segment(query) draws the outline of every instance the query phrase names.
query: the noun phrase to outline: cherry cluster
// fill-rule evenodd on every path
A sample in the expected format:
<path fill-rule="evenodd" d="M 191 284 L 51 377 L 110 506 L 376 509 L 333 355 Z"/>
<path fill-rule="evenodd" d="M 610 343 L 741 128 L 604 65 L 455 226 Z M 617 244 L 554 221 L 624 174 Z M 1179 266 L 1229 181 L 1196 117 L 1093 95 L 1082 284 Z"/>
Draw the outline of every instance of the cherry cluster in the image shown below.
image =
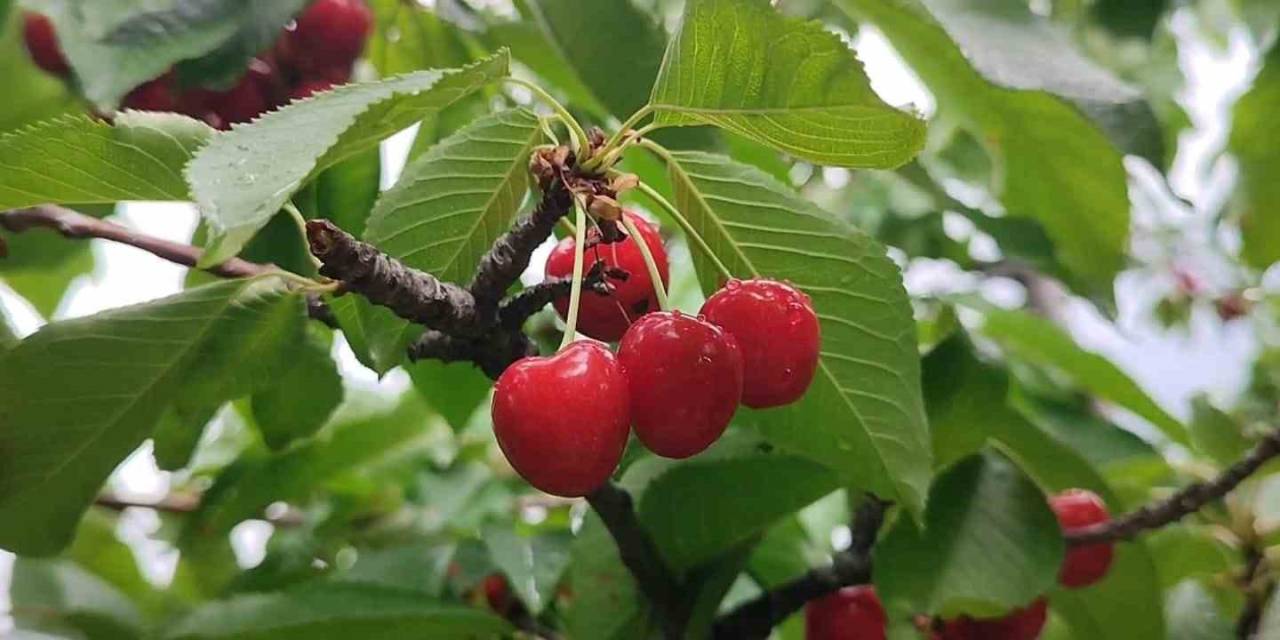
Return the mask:
<path fill-rule="evenodd" d="M 806 605 L 806 640 L 886 640 L 887 616 L 873 586 L 854 586 L 841 589 Z M 965 617 L 948 620 L 923 620 L 920 625 L 931 640 L 1034 640 L 1039 637 L 1047 618 L 1047 600 L 1040 596 L 1029 605 L 999 618 L 978 619 Z M 1110 542 L 1073 547 L 1067 551 L 1059 572 L 1059 584 L 1071 590 L 1092 586 L 1105 576 L 1112 562 L 1113 546 Z M 1086 490 L 1072 489 L 1049 497 L 1049 504 L 1065 534 L 1109 521 L 1110 517 L 1103 501 L 1094 493 Z"/>
<path fill-rule="evenodd" d="M 274 46 L 250 61 L 244 74 L 230 89 L 214 89 L 196 86 L 182 86 L 174 70 L 138 86 L 126 95 L 121 105 L 125 108 L 147 111 L 179 112 L 202 120 L 216 128 L 224 129 L 235 123 L 249 122 L 262 113 L 349 81 L 354 63 L 362 52 L 373 26 L 373 12 L 360 0 L 316 0 L 282 31 Z M 51 21 L 44 15 L 28 12 L 25 16 L 25 42 L 32 59 L 41 69 L 63 78 L 71 78 L 71 68 L 61 48 Z"/>
<path fill-rule="evenodd" d="M 697 317 L 674 311 L 660 311 L 655 289 L 639 241 L 645 242 L 664 288 L 669 279 L 668 258 L 656 226 L 632 212 L 620 213 L 638 233 L 607 242 L 598 226 L 587 233 L 584 250 L 610 278 L 610 295 L 585 296 L 580 300 L 577 330 L 603 342 L 619 342 L 616 356 L 600 341 L 573 342 L 554 356 L 525 358 L 508 367 L 496 384 L 492 411 L 494 428 L 500 447 L 517 472 L 538 489 L 561 496 L 583 496 L 605 483 L 620 462 L 631 429 L 654 454 L 683 459 L 707 449 L 725 430 L 740 404 L 759 409 L 790 404 L 804 395 L 816 371 L 820 341 L 818 320 L 808 297 L 788 284 L 770 280 L 729 281 L 706 301 Z M 565 237 L 550 254 L 544 271 L 549 279 L 572 275 L 577 239 Z M 568 299 L 556 299 L 553 304 L 562 316 L 568 316 Z"/>

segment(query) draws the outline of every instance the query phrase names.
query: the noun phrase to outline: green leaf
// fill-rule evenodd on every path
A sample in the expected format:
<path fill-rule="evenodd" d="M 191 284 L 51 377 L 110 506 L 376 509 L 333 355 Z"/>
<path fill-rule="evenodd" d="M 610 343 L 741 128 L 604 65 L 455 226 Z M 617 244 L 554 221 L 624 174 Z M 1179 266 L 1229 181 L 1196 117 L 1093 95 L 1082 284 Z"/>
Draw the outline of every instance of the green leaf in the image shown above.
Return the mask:
<path fill-rule="evenodd" d="M 21 557 L 14 563 L 10 598 L 16 622 L 20 627 L 42 631 L 69 632 L 95 639 L 112 640 L 126 640 L 141 637 L 143 620 L 136 606 L 123 594 L 105 581 L 66 559 L 36 559 Z"/>
<path fill-rule="evenodd" d="M 68 543 L 80 516 L 112 469 L 148 437 L 160 416 L 177 395 L 190 392 L 203 397 L 269 373 L 245 358 L 275 349 L 280 319 L 290 314 L 305 318 L 301 297 L 285 295 L 280 279 L 236 280 L 195 289 L 160 300 L 48 325 L 0 357 L 0 386 L 9 398 L 0 408 L 0 547 L 23 554 L 50 554 Z"/>
<path fill-rule="evenodd" d="M 405 393 L 392 408 L 346 415 L 341 407 L 330 424 L 312 440 L 276 454 L 240 460 L 241 464 L 224 471 L 205 495 L 200 507 L 188 524 L 188 532 L 226 532 L 243 520 L 256 517 L 272 502 L 304 499 L 310 492 L 341 475 L 381 459 L 393 452 L 409 447 L 426 436 L 430 414 L 414 393 Z M 348 403 L 357 400 L 348 396 Z"/>
<path fill-rule="evenodd" d="M 1280 591 L 1276 591 L 1271 597 L 1267 604 L 1262 618 L 1259 625 L 1258 637 L 1263 638 L 1267 638 L 1274 637 L 1280 633 Z"/>
<path fill-rule="evenodd" d="M 889 610 L 957 616 L 994 617 L 1026 604 L 1055 585 L 1065 547 L 1055 519 L 1041 490 L 1007 459 L 991 453 L 964 459 L 938 478 L 930 495 L 922 532 L 911 519 L 901 518 L 879 543 L 874 554 L 876 567 L 891 567 L 893 571 L 877 571 L 875 577 L 877 589 Z"/>
<path fill-rule="evenodd" d="M 692 568 L 754 538 L 788 514 L 797 511 L 840 486 L 837 475 L 827 468 L 801 457 L 751 451 L 729 456 L 702 455 L 672 466 L 651 480 L 638 504 L 640 518 L 659 546 L 670 566 L 680 571 Z"/>
<path fill-rule="evenodd" d="M 321 173 L 313 183 L 314 202 L 312 207 L 302 207 L 302 211 L 310 218 L 326 218 L 358 238 L 364 234 L 367 221 L 380 194 L 379 188 L 381 171 L 380 150 L 375 147 L 339 163 Z"/>
<path fill-rule="evenodd" d="M 217 400 L 198 405 L 180 399 L 165 410 L 152 433 L 153 453 L 158 468 L 167 471 L 175 471 L 186 467 L 190 462 L 206 427 L 219 411 L 223 403 Z"/>
<path fill-rule="evenodd" d="M 116 30 L 116 34 L 127 35 L 131 32 L 148 35 L 172 23 L 190 31 L 204 28 L 206 23 L 231 21 L 236 27 L 233 35 L 208 54 L 182 61 L 175 66 L 179 79 L 184 84 L 229 89 L 244 75 L 250 59 L 270 50 L 280 37 L 284 26 L 308 4 L 309 0 L 276 0 L 272 2 L 256 2 L 252 0 L 206 0 L 198 4 L 183 1 L 173 7 L 140 15 Z M 175 29 L 174 37 L 188 37 Z"/>
<path fill-rule="evenodd" d="M 996 425 L 1002 422 L 1021 422 L 1022 418 L 1005 405 L 1008 392 L 1008 377 L 1001 371 L 980 361 L 972 355 L 970 342 L 961 334 L 957 334 L 937 346 L 923 361 L 922 383 L 932 437 L 935 464 L 940 469 L 982 450 Z"/>
<path fill-rule="evenodd" d="M 423 396 L 431 407 L 446 420 L 456 433 L 465 429 L 472 417 L 489 396 L 493 382 L 471 363 L 456 363 L 448 364 L 430 359 L 409 364 L 406 368 L 415 387 Z"/>
<path fill-rule="evenodd" d="M 210 230 L 210 242 L 201 265 L 217 264 L 235 255 L 307 180 L 329 167 L 377 145 L 380 140 L 444 108 L 507 73 L 508 56 L 505 50 L 465 68 L 454 70 L 421 71 L 378 82 L 345 85 L 266 114 L 254 122 L 215 136 L 188 165 L 186 172 L 195 199 Z"/>
<path fill-rule="evenodd" d="M 354 565 L 332 576 L 331 581 L 347 584 L 368 584 L 420 592 L 432 597 L 438 597 L 443 591 L 455 548 L 453 544 L 444 545 L 415 542 L 407 544 L 378 549 L 360 549 Z"/>
<path fill-rule="evenodd" d="M 945 114 L 956 118 L 986 146 L 998 164 L 993 186 L 1010 214 L 1031 216 L 1041 222 L 1055 246 L 1057 258 L 1081 279 L 1087 292 L 1109 298 L 1112 279 L 1123 265 L 1129 226 L 1129 203 L 1125 170 L 1120 153 L 1103 132 L 1074 106 L 1043 90 L 1056 87 L 1038 83 L 1059 82 L 1024 72 L 1046 65 L 1066 64 L 1064 55 L 1042 51 L 1058 40 L 1010 25 L 1008 16 L 1013 14 L 1014 0 L 984 3 L 962 3 L 958 0 L 930 0 L 927 10 L 918 0 L 838 0 L 837 6 L 880 29 L 935 96 Z M 1095 69 L 1083 65 L 1054 73 L 1066 85 L 1079 87 L 1074 94 L 1088 100 L 1097 83 L 1076 84 L 1078 74 L 1098 75 Z M 952 37 L 961 32 L 982 38 L 981 47 Z M 958 20 L 964 28 L 941 24 L 942 16 Z M 1031 20 L 1024 4 L 1019 4 L 1022 24 Z M 987 75 L 1001 68 L 997 83 Z M 929 12 L 936 7 L 941 10 L 937 18 Z"/>
<path fill-rule="evenodd" d="M 821 164 L 885 169 L 902 165 L 921 151 L 925 137 L 925 123 L 914 116 L 886 105 L 873 91 L 859 61 L 836 34 L 825 31 L 819 23 L 782 17 L 767 0 L 688 0 L 680 29 L 670 44 L 653 89 L 651 104 L 659 110 L 654 122 L 667 125 L 713 124 L 775 147 L 794 156 Z"/>
<path fill-rule="evenodd" d="M 203 123 L 177 114 L 140 112 L 119 113 L 112 125 L 84 115 L 67 115 L 44 121 L 0 137 L 0 210 L 50 203 L 110 203 L 133 200 L 140 201 L 191 200 L 181 171 L 197 149 L 209 139 L 214 131 Z"/>
<path fill-rule="evenodd" d="M 489 26 L 483 36 L 492 47 L 507 47 L 511 50 L 513 58 L 528 67 L 544 81 L 544 87 L 557 89 L 567 97 L 570 104 L 598 116 L 603 116 L 610 113 L 579 75 L 573 64 L 568 61 L 561 49 L 551 42 L 548 36 L 536 22 L 529 20 L 501 22 Z M 658 54 L 660 59 L 661 47 Z"/>
<path fill-rule="evenodd" d="M 1176 443 L 1189 444 L 1187 428 L 1162 408 L 1126 374 L 1104 357 L 1081 347 L 1063 330 L 1049 321 L 1025 312 L 987 309 L 981 330 L 983 334 L 994 340 L 1012 356 L 1038 366 L 1045 367 L 1065 374 L 1075 384 L 1096 396 L 1116 404 L 1145 419 Z"/>
<path fill-rule="evenodd" d="M 1276 209 L 1280 200 L 1280 150 L 1272 142 L 1280 137 L 1280 125 L 1275 117 L 1275 105 L 1280 99 L 1280 42 L 1273 45 L 1249 92 L 1240 98 L 1233 109 L 1229 148 L 1239 162 L 1240 188 L 1237 198 L 1243 244 L 1243 257 L 1249 265 L 1261 271 L 1280 260 L 1280 212 Z"/>
<path fill-rule="evenodd" d="M 6 312 L 0 307 L 0 352 L 6 351 L 17 344 L 20 340 L 12 326 L 9 318 Z"/>
<path fill-rule="evenodd" d="M 407 322 L 385 308 L 374 305 L 361 296 L 349 295 L 330 299 L 330 306 L 345 337 L 360 362 L 380 375 L 384 375 L 404 361 L 407 347 L 422 332 L 422 327 Z"/>
<path fill-rule="evenodd" d="M 509 228 L 528 192 L 528 154 L 544 138 L 536 116 L 524 109 L 502 111 L 476 121 L 437 144 L 407 167 L 396 184 L 380 197 L 368 222 L 365 239 L 408 266 L 430 273 L 446 281 L 466 284 L 480 259 L 496 239 Z M 365 339 L 371 352 L 383 354 L 372 358 L 380 372 L 402 360 L 405 346 L 422 330 L 384 309 L 374 310 L 357 302 L 357 310 L 365 329 Z"/>
<path fill-rule="evenodd" d="M 1232 417 L 1215 407 L 1203 393 L 1192 397 L 1192 419 L 1189 424 L 1191 443 L 1196 451 L 1207 456 L 1216 463 L 1224 467 L 1234 464 L 1250 449 L 1251 444 L 1243 431 L 1243 426 Z"/>
<path fill-rule="evenodd" d="M 666 43 L 665 32 L 652 16 L 638 8 L 631 0 L 593 0 L 588 11 L 580 0 L 528 0 L 529 16 L 543 30 L 550 55 L 556 55 L 557 61 L 534 66 L 543 70 L 553 64 L 564 64 L 591 93 L 593 97 L 615 116 L 624 119 L 646 104 L 650 88 L 649 80 L 657 75 Z M 573 84 L 564 82 L 562 88 L 573 89 Z"/>
<path fill-rule="evenodd" d="M 110 111 L 133 88 L 164 73 L 177 62 L 200 57 L 214 51 L 236 39 L 241 51 L 257 43 L 270 44 L 264 37 L 276 34 L 292 12 L 301 6 L 301 0 L 288 0 L 265 3 L 248 0 L 206 0 L 199 2 L 124 0 L 27 0 L 28 7 L 50 16 L 55 26 L 60 44 L 74 69 L 84 95 L 103 111 Z M 216 57 L 220 63 L 213 66 L 225 69 L 232 61 Z M 247 53 L 255 54 L 264 47 L 256 47 Z M 255 39 L 245 34 L 258 34 Z"/>
<path fill-rule="evenodd" d="M 817 376 L 803 400 L 790 406 L 749 415 L 760 420 L 764 437 L 781 448 L 822 462 L 863 488 L 903 504 L 914 513 L 922 512 L 931 470 L 928 430 L 922 406 L 914 324 L 897 266 L 885 256 L 884 249 L 861 232 L 833 221 L 829 215 L 760 171 L 718 156 L 695 152 L 677 152 L 669 169 L 675 192 L 675 204 L 709 248 L 736 278 L 765 277 L 788 280 L 811 297 L 822 326 L 822 350 Z M 721 276 L 699 250 L 694 259 L 705 293 L 717 289 Z"/>
<path fill-rule="evenodd" d="M 650 605 L 630 573 L 622 563 L 616 544 L 595 512 L 590 510 L 586 515 L 571 547 L 570 582 L 573 586 L 574 596 L 567 614 L 566 628 L 568 637 L 606 640 L 644 640 L 658 635 L 658 628 L 650 615 Z"/>
<path fill-rule="evenodd" d="M 540 614 L 552 600 L 561 577 L 570 562 L 569 547 L 573 537 L 566 532 L 547 533 L 534 536 L 523 536 L 513 531 L 508 523 L 486 527 L 483 534 L 484 542 L 495 565 L 499 567 L 506 576 L 516 594 L 534 616 Z"/>
<path fill-rule="evenodd" d="M 817 545 L 797 517 L 787 517 L 767 531 L 753 550 L 747 569 L 752 578 L 763 588 L 771 589 L 801 576 L 812 568 L 830 560 L 824 550 Z"/>
<path fill-rule="evenodd" d="M 324 425 L 342 400 L 344 392 L 341 377 L 329 352 L 330 339 L 316 330 L 312 330 L 308 339 L 300 344 L 290 356 L 291 366 L 269 385 L 262 387 L 253 394 L 250 402 L 254 419 L 268 447 L 274 450 L 284 449 L 294 441 L 312 435 Z"/>
<path fill-rule="evenodd" d="M 4 241 L 8 249 L 8 256 L 0 260 L 0 281 L 29 302 L 44 318 L 51 318 L 57 310 L 70 284 L 78 277 L 92 273 L 96 264 L 89 242 L 67 239 L 54 230 L 34 229 L 18 234 L 10 234 L 0 228 L 0 240 Z"/>
<path fill-rule="evenodd" d="M 420 637 L 444 640 L 496 637 L 511 630 L 504 621 L 479 609 L 424 599 L 421 593 L 361 586 L 343 586 L 333 585 L 289 592 L 237 596 L 229 600 L 206 604 L 172 626 L 163 637 L 169 640 L 229 639 L 241 640 L 292 639 L 321 640 L 371 637 L 386 638 Z"/>
<path fill-rule="evenodd" d="M 370 39 L 367 56 L 382 77 L 387 77 L 423 69 L 459 67 L 473 60 L 469 37 L 460 29 L 440 17 L 434 12 L 416 3 L 406 3 L 399 0 L 375 0 L 371 3 L 376 19 L 374 36 Z"/>
<path fill-rule="evenodd" d="M 380 197 L 369 220 L 365 239 L 407 265 L 433 274 L 444 280 L 465 284 L 479 260 L 498 236 L 507 231 L 528 191 L 528 157 L 532 148 L 544 139 L 536 115 L 520 108 L 497 113 L 476 122 L 437 144 L 406 169 L 397 183 Z"/>
<path fill-rule="evenodd" d="M 0 17 L 0 77 L 5 78 L 6 99 L 0 102 L 0 134 L 56 115 L 79 110 L 79 106 L 63 81 L 37 68 L 32 61 L 24 45 L 23 29 L 24 19 L 21 11 L 11 11 L 5 16 Z"/>

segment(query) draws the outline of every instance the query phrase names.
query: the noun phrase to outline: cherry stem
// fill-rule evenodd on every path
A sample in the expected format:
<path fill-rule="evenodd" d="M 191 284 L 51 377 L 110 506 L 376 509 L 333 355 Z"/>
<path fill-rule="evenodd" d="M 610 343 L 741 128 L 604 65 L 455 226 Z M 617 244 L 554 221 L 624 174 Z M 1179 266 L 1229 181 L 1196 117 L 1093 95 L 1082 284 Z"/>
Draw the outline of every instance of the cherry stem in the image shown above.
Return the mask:
<path fill-rule="evenodd" d="M 586 155 L 589 151 L 588 144 L 589 138 L 581 125 L 564 106 L 546 91 L 537 85 L 519 78 L 509 77 L 503 81 L 523 87 L 530 91 L 539 99 L 549 106 L 568 129 L 575 149 L 581 161 L 586 159 Z"/>
<path fill-rule="evenodd" d="M 633 221 L 624 214 L 619 219 L 627 232 L 636 243 L 639 249 L 650 277 L 660 310 L 669 312 L 670 308 L 666 290 L 661 278 L 661 274 L 645 237 L 641 235 Z"/>
<path fill-rule="evenodd" d="M 282 207 L 290 216 L 293 220 L 300 234 L 304 244 L 308 244 L 307 222 L 304 216 L 292 201 L 286 201 Z M 308 251 L 308 256 L 314 267 L 318 270 L 324 265 L 315 255 Z"/>
<path fill-rule="evenodd" d="M 574 205 L 575 211 L 575 246 L 574 263 L 568 313 L 566 320 L 565 332 L 558 350 L 562 350 L 572 343 L 575 339 L 582 289 L 582 280 L 585 258 L 586 226 L 586 213 L 580 202 L 575 199 Z"/>
<path fill-rule="evenodd" d="M 631 115 L 606 142 L 599 150 L 597 156 L 589 159 L 584 168 L 588 170 L 606 164 L 606 159 L 614 150 L 620 150 L 624 145 L 624 138 L 636 124 L 655 111 L 653 105 L 646 105 Z M 615 159 L 617 154 L 612 154 Z"/>
<path fill-rule="evenodd" d="M 657 191 L 643 182 L 638 185 L 638 190 L 674 218 L 689 238 L 697 245 L 700 250 L 726 278 L 736 277 L 714 253 L 701 235 L 681 213 Z"/>

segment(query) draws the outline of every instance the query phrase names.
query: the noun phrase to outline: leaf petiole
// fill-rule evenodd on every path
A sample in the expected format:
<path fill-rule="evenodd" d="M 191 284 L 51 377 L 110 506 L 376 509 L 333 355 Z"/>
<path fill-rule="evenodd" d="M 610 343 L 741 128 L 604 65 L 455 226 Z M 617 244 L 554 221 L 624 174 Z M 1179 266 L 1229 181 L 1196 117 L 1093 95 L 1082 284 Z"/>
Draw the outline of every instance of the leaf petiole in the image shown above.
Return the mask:
<path fill-rule="evenodd" d="M 548 105 L 569 130 L 571 140 L 579 158 L 585 158 L 589 150 L 588 145 L 589 138 L 581 125 L 564 106 L 546 91 L 537 85 L 519 78 L 509 77 L 502 79 L 506 82 L 524 87 L 530 91 L 539 99 Z"/>

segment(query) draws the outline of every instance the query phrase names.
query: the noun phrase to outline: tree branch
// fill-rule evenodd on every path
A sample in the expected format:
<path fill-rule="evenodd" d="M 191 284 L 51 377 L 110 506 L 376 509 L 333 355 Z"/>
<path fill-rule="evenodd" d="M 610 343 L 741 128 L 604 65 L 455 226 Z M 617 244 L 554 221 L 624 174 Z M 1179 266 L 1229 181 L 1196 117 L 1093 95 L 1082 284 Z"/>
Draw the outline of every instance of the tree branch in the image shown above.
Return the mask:
<path fill-rule="evenodd" d="M 510 288 L 529 265 L 533 251 L 551 236 L 556 224 L 572 207 L 572 195 L 560 180 L 556 179 L 549 182 L 539 203 L 529 215 L 520 219 L 496 241 L 479 263 L 468 289 L 473 297 L 481 315 L 487 317 L 493 313 Z"/>
<path fill-rule="evenodd" d="M 53 205 L 44 205 L 0 213 L 0 226 L 17 234 L 36 228 L 43 228 L 53 230 L 68 238 L 75 239 L 99 238 L 114 241 L 141 249 L 172 262 L 194 268 L 203 254 L 201 249 L 185 244 L 165 240 L 137 232 L 116 223 L 91 217 L 69 209 Z M 275 266 L 253 263 L 237 258 L 232 259 L 205 270 L 218 276 L 230 278 L 250 277 L 278 271 Z"/>
<path fill-rule="evenodd" d="M 1180 490 L 1168 498 L 1142 507 L 1135 511 L 1107 522 L 1071 532 L 1065 536 L 1069 545 L 1074 546 L 1110 542 L 1129 539 L 1144 531 L 1163 527 L 1197 511 L 1207 504 L 1223 497 L 1270 460 L 1280 454 L 1280 429 L 1276 429 L 1261 440 L 1248 455 L 1227 469 L 1222 474 L 1210 481 L 1194 483 Z"/>
<path fill-rule="evenodd" d="M 501 304 L 497 312 L 499 324 L 508 331 L 518 331 L 530 317 L 555 300 L 568 295 L 572 284 L 572 278 L 551 279 L 530 287 L 513 296 Z M 583 277 L 583 290 L 588 290 L 598 295 L 607 296 L 613 291 L 605 278 L 605 265 L 603 261 L 597 261 Z"/>
<path fill-rule="evenodd" d="M 587 501 L 597 513 L 616 542 L 623 563 L 635 578 L 640 588 L 653 607 L 662 626 L 664 636 L 670 640 L 682 640 L 691 611 L 678 579 L 670 573 L 657 547 L 636 517 L 631 497 L 625 490 L 612 483 L 607 483 L 586 497 Z"/>
<path fill-rule="evenodd" d="M 358 240 L 327 220 L 307 221 L 306 230 L 311 251 L 322 263 L 320 274 L 342 282 L 347 291 L 359 293 L 375 304 L 389 308 L 400 317 L 452 335 L 477 335 L 484 326 L 476 312 L 475 301 L 471 294 L 457 285 L 439 280 L 433 275 L 410 268 L 371 245 Z"/>
<path fill-rule="evenodd" d="M 831 565 L 813 569 L 803 576 L 765 593 L 753 600 L 743 604 L 718 620 L 713 627 L 713 637 L 718 640 L 747 639 L 754 640 L 767 638 L 773 628 L 810 601 L 832 593 L 844 587 L 869 583 L 871 576 L 871 551 L 889 503 L 868 495 L 866 500 L 857 510 L 851 530 L 851 545 L 849 549 L 835 554 Z"/>

